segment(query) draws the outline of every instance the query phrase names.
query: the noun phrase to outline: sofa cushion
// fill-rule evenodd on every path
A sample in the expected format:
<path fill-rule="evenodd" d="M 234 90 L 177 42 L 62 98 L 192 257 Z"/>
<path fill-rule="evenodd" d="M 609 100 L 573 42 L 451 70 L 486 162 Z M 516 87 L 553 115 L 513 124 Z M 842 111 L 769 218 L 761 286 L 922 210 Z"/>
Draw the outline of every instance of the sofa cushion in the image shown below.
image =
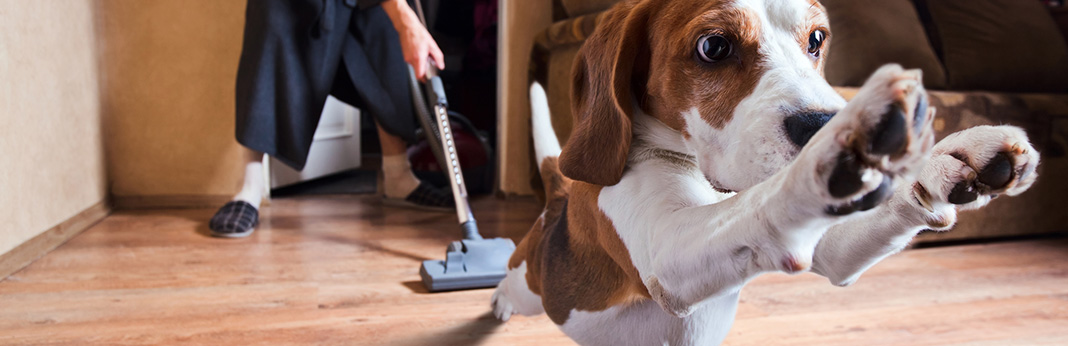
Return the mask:
<path fill-rule="evenodd" d="M 1068 48 L 1050 14 L 1041 2 L 1033 0 L 917 0 L 921 10 L 929 10 L 931 31 L 937 37 L 946 70 L 949 88 L 956 90 L 981 90 L 1019 92 L 1068 92 Z"/>
<path fill-rule="evenodd" d="M 561 4 L 569 17 L 573 17 L 592 13 L 602 11 L 607 9 L 616 3 L 620 2 L 620 0 L 561 0 Z"/>
<path fill-rule="evenodd" d="M 825 70 L 826 78 L 832 85 L 845 86 L 859 86 L 879 67 L 887 63 L 898 63 L 907 68 L 920 68 L 923 72 L 924 85 L 930 89 L 943 89 L 946 85 L 945 72 L 926 36 L 924 28 L 910 0 L 821 0 L 828 13 L 832 32 Z"/>

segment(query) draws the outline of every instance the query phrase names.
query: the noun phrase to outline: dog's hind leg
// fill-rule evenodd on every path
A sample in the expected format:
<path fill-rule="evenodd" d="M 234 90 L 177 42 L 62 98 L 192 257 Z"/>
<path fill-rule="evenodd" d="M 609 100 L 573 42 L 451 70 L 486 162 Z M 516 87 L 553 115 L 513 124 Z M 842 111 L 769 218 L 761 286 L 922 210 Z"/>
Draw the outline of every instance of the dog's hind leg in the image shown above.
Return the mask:
<path fill-rule="evenodd" d="M 560 154 L 561 148 L 552 126 L 547 97 L 541 85 L 536 82 L 531 85 L 530 96 L 532 115 L 531 122 L 536 156 L 546 193 L 546 210 L 518 246 L 510 261 L 506 278 L 499 284 L 492 298 L 492 305 L 497 318 L 507 321 L 512 314 L 531 315 L 542 314 L 544 310 L 540 296 L 530 288 L 537 287 L 540 291 L 540 285 L 536 282 L 532 283 L 527 281 L 527 276 L 538 277 L 541 261 L 535 245 L 541 242 L 545 223 L 559 218 L 570 188 L 571 180 L 561 174 L 556 160 Z"/>
<path fill-rule="evenodd" d="M 506 276 L 498 285 L 491 299 L 491 303 L 495 316 L 502 321 L 507 321 L 514 313 L 529 316 L 544 313 L 541 296 L 534 291 L 541 291 L 541 255 L 537 250 L 536 245 L 542 242 L 544 234 L 544 225 L 547 218 L 553 219 L 558 218 L 560 213 L 558 208 L 550 208 L 556 205 L 550 200 L 549 205 L 517 247 L 509 261 Z M 528 281 L 529 277 L 534 281 Z"/>
<path fill-rule="evenodd" d="M 492 297 L 491 303 L 496 317 L 503 321 L 507 321 L 513 313 L 528 316 L 542 314 L 544 310 L 540 296 L 532 292 L 529 287 L 526 277 L 527 273 L 527 264 L 524 260 L 519 266 L 508 270 L 506 278 L 499 284 Z"/>

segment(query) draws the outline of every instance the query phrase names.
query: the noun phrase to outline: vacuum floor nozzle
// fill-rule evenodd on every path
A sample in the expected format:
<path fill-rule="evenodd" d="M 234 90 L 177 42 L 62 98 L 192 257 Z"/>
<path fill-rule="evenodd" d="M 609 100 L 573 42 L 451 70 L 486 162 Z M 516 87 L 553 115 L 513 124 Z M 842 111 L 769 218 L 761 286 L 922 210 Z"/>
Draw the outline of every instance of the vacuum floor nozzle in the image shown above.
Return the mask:
<path fill-rule="evenodd" d="M 477 288 L 495 287 L 506 275 L 508 261 L 516 247 L 512 239 L 500 238 L 491 239 L 468 239 L 451 243 L 447 249 L 445 261 L 437 260 L 424 260 L 419 271 L 424 284 L 431 292 Z"/>

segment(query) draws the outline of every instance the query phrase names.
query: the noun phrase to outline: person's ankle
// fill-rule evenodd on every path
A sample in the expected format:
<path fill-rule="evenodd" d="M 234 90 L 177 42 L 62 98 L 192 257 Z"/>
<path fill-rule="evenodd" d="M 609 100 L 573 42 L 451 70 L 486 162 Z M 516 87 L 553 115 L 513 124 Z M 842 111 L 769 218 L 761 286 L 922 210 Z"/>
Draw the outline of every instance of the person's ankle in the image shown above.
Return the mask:
<path fill-rule="evenodd" d="M 383 157 L 382 161 L 383 187 L 382 191 L 387 198 L 404 198 L 407 196 L 419 186 L 420 182 L 412 173 L 406 155 L 389 155 Z"/>
<path fill-rule="evenodd" d="M 255 161 L 247 163 L 246 167 L 244 183 L 241 191 L 234 196 L 233 201 L 243 201 L 248 203 L 258 210 L 263 198 L 264 186 L 263 167 L 261 162 Z"/>

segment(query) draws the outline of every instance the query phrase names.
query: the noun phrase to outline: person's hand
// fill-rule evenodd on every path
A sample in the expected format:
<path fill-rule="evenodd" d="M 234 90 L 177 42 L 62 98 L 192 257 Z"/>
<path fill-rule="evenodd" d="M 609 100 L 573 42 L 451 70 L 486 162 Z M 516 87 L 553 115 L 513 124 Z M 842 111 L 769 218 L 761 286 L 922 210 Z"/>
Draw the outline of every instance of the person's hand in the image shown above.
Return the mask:
<path fill-rule="evenodd" d="M 445 69 L 443 54 L 433 38 L 422 24 L 417 16 L 404 0 L 386 0 L 381 5 L 391 20 L 400 38 L 400 43 L 405 61 L 414 69 L 416 77 L 421 81 L 426 80 L 428 66 L 427 62 L 428 56 L 439 70 Z"/>

